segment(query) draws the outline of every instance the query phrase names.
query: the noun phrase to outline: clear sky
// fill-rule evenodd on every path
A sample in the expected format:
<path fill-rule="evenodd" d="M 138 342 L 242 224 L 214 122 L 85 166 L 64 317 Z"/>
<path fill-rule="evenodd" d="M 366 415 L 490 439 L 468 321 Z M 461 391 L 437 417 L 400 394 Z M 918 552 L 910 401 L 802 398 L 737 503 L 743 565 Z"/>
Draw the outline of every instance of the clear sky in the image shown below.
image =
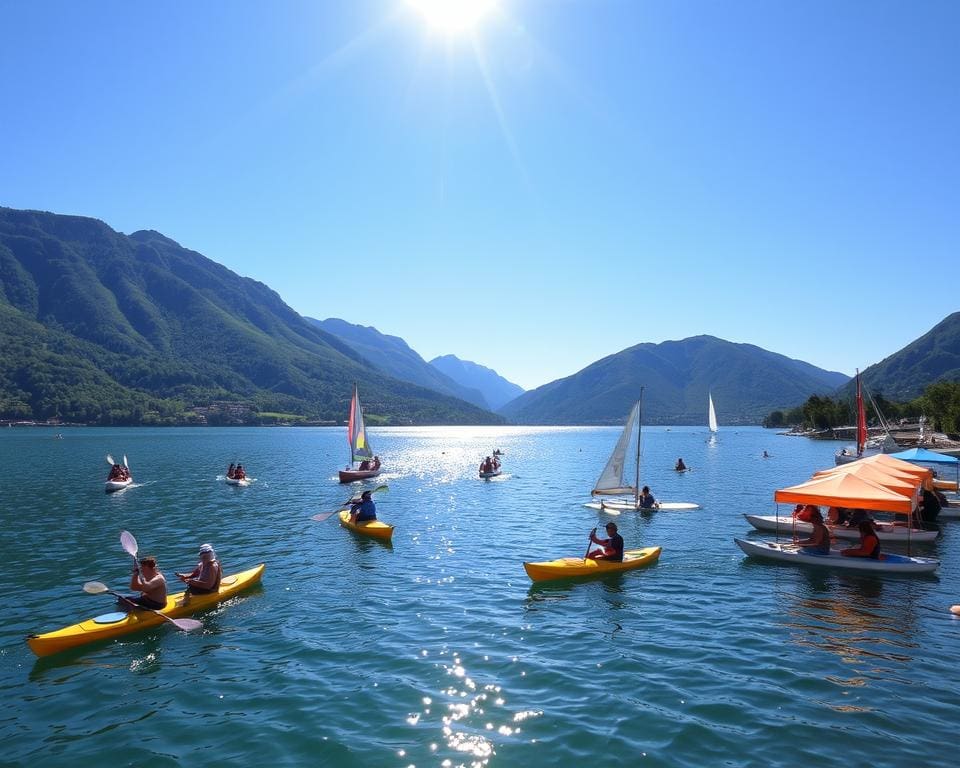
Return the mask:
<path fill-rule="evenodd" d="M 0 2 L 0 205 L 97 217 L 123 233 L 153 228 L 239 273 L 267 283 L 301 315 L 342 318 L 400 336 L 426 359 L 449 353 L 484 364 L 526 388 L 538 386 L 627 347 L 705 333 L 762 347 L 849 375 L 897 351 L 958 308 L 960 272 L 960 2 L 863 0 L 485 0 L 487 11 L 455 32 L 409 0 L 94 2 Z"/>

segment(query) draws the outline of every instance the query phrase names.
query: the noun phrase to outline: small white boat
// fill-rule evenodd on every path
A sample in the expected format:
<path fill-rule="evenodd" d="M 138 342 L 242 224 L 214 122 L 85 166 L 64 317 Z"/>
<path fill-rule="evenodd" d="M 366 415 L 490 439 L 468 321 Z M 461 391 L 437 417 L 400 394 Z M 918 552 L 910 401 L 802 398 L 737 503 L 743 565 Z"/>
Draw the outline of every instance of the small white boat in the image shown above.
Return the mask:
<path fill-rule="evenodd" d="M 478 476 L 482 479 L 487 479 L 495 477 L 501 475 L 501 469 L 497 469 L 489 472 L 480 471 Z"/>
<path fill-rule="evenodd" d="M 107 480 L 105 483 L 105 493 L 111 493 L 122 490 L 128 487 L 133 483 L 132 478 L 128 478 L 124 480 Z"/>
<path fill-rule="evenodd" d="M 584 506 L 588 508 L 597 510 L 630 511 L 688 511 L 700 509 L 700 505 L 694 503 L 678 502 L 659 502 L 657 506 L 653 507 L 641 507 L 631 500 L 625 500 L 615 499 L 613 500 L 604 500 L 600 502 L 587 502 Z"/>
<path fill-rule="evenodd" d="M 734 540 L 743 552 L 749 556 L 791 563 L 854 570 L 909 574 L 922 573 L 932 573 L 940 566 L 940 561 L 934 558 L 920 557 L 913 557 L 888 553 L 883 553 L 879 559 L 843 556 L 840 549 L 833 549 L 827 554 L 816 554 L 803 551 L 795 545 L 770 541 L 754 542 L 736 538 Z"/>
<path fill-rule="evenodd" d="M 241 478 L 236 478 L 226 477 L 225 482 L 229 485 L 240 487 L 246 487 L 250 485 L 250 481 L 247 477 Z"/>
<path fill-rule="evenodd" d="M 908 530 L 905 526 L 896 525 L 875 521 L 874 525 L 880 541 L 889 541 L 925 543 L 935 541 L 940 531 L 914 528 Z M 747 521 L 757 530 L 772 531 L 789 534 L 795 530 L 799 533 L 808 534 L 814 530 L 812 524 L 798 520 L 794 523 L 791 517 L 778 517 L 774 515 L 757 515 L 743 514 Z M 859 541 L 860 536 L 858 529 L 841 526 L 832 526 L 828 524 L 827 528 L 832 536 L 840 539 Z"/>

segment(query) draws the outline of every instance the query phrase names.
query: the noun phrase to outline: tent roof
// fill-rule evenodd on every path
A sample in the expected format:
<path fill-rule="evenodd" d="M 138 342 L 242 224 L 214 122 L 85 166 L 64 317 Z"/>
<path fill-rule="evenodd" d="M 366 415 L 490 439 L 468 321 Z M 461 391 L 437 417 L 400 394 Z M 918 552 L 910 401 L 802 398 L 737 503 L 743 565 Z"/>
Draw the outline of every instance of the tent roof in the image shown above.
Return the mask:
<path fill-rule="evenodd" d="M 934 463 L 955 464 L 960 462 L 956 457 L 946 455 L 922 448 L 914 448 L 888 455 L 906 461 L 920 461 L 930 463 Z"/>
<path fill-rule="evenodd" d="M 903 473 L 894 468 L 875 463 L 867 464 L 858 461 L 815 473 L 815 477 L 819 477 L 846 474 L 852 474 L 876 483 L 886 488 L 905 495 L 911 495 L 915 493 L 922 482 L 920 475 Z"/>
<path fill-rule="evenodd" d="M 909 514 L 915 506 L 913 497 L 895 492 L 877 483 L 850 473 L 839 473 L 815 478 L 802 484 L 778 490 L 774 493 L 774 500 L 781 503 L 796 503 L 866 509 L 876 511 L 897 512 Z"/>
<path fill-rule="evenodd" d="M 932 470 L 928 468 L 917 466 L 901 459 L 894 458 L 889 454 L 881 454 L 875 454 L 859 460 L 864 463 L 874 463 L 896 468 L 903 472 L 916 474 L 922 477 L 932 477 Z"/>

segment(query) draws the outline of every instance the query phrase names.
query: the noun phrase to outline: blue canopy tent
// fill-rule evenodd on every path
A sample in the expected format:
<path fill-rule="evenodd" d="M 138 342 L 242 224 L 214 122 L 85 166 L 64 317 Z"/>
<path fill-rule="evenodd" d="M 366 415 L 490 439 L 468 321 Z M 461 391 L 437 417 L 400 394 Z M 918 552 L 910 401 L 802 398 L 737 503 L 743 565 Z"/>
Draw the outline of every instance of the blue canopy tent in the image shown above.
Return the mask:
<path fill-rule="evenodd" d="M 960 459 L 918 447 L 895 453 L 889 455 L 895 458 L 911 462 L 946 464 L 954 464 L 957 468 L 957 476 L 958 490 L 960 490 Z"/>

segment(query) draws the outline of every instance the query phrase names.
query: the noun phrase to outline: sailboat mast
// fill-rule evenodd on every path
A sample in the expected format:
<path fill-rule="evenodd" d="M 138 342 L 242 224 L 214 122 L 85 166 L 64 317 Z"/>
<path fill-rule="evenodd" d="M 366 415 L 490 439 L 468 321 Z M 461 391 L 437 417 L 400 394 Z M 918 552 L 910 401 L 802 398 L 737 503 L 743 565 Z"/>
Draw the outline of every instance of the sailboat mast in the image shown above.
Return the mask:
<path fill-rule="evenodd" d="M 642 400 L 644 387 L 641 386 L 639 402 L 638 403 L 638 435 L 636 456 L 635 493 L 635 506 L 639 508 L 639 497 L 640 491 L 639 482 L 641 447 L 642 419 Z"/>

